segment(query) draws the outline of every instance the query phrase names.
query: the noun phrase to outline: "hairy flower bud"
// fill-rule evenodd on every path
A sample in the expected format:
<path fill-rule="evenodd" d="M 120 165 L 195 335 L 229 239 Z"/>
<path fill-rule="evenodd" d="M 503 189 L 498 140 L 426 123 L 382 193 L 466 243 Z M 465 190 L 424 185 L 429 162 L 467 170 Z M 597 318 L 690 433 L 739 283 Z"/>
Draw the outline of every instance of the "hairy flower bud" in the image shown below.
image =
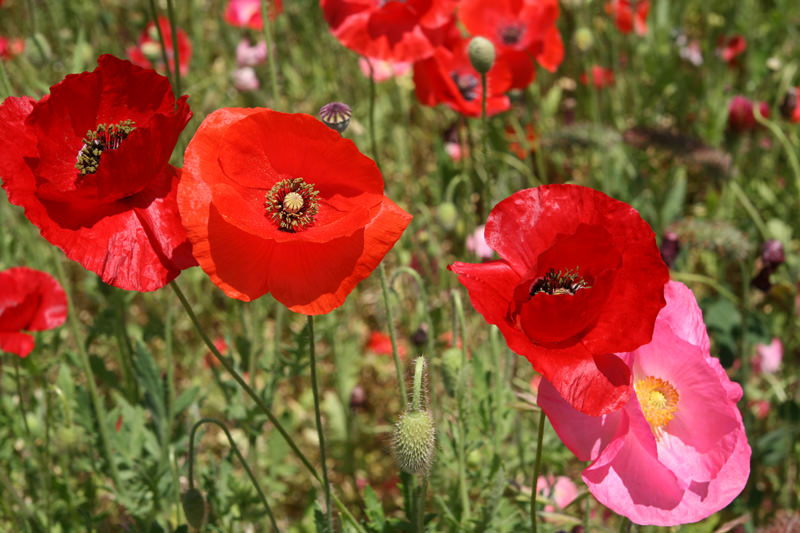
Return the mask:
<path fill-rule="evenodd" d="M 410 474 L 425 473 L 429 470 L 432 462 L 435 446 L 435 427 L 431 414 L 426 410 L 403 413 L 396 424 L 393 439 L 393 447 L 396 463 L 400 469 Z"/>
<path fill-rule="evenodd" d="M 495 60 L 495 48 L 491 41 L 481 36 L 475 36 L 470 42 L 468 46 L 468 54 L 472 65 L 478 73 L 485 74 L 491 69 Z"/>

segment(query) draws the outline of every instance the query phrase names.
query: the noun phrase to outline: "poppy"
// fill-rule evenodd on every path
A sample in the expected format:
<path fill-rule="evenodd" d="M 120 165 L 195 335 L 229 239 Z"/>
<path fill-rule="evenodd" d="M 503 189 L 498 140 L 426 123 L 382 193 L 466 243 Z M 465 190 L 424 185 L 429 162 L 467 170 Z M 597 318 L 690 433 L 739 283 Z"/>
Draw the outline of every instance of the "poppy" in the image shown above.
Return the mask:
<path fill-rule="evenodd" d="M 745 97 L 737 94 L 729 103 L 728 125 L 730 129 L 739 132 L 756 130 L 759 126 L 754 114 L 754 102 Z M 768 104 L 762 101 L 758 104 L 760 113 L 766 118 L 770 117 L 770 112 Z"/>
<path fill-rule="evenodd" d="M 127 58 L 134 64 L 144 68 L 152 68 L 163 74 L 165 71 L 161 44 L 158 32 L 154 22 L 150 21 L 141 33 L 135 47 L 129 47 L 126 51 Z M 178 48 L 180 71 L 182 76 L 187 73 L 192 53 L 192 47 L 186 34 L 182 29 L 177 29 Z M 174 48 L 171 27 L 169 21 L 166 17 L 158 16 L 158 22 L 165 44 L 169 71 L 174 73 Z"/>
<path fill-rule="evenodd" d="M 359 152 L 355 144 L 310 115 L 282 113 L 262 108 L 223 108 L 208 115 L 186 149 L 184 173 L 178 192 L 179 209 L 197 261 L 213 282 L 229 296 L 248 302 L 268 293 L 293 311 L 309 315 L 324 314 L 342 304 L 355 285 L 370 274 L 404 231 L 412 217 L 383 195 L 383 178 L 374 162 Z"/>
<path fill-rule="evenodd" d="M 608 87 L 613 85 L 615 80 L 613 70 L 596 65 L 594 65 L 589 73 L 582 73 L 580 77 L 580 81 L 583 85 L 587 85 L 590 83 L 597 89 Z"/>
<path fill-rule="evenodd" d="M 180 170 L 167 164 L 174 146 L 191 115 L 185 95 L 176 102 L 167 78 L 109 55 L 102 55 L 94 71 L 68 76 L 39 101 L 29 97 L 8 97 L 0 107 L 0 173 L 10 202 L 23 207 L 27 218 L 38 227 L 43 237 L 87 269 L 96 273 L 107 283 L 126 290 L 149 291 L 158 289 L 176 277 L 181 270 L 194 264 L 175 201 Z"/>
<path fill-rule="evenodd" d="M 365 346 L 366 350 L 373 352 L 379 355 L 393 355 L 393 349 L 390 336 L 384 333 L 376 331 L 372 331 L 369 336 Z M 398 355 L 401 359 L 406 357 L 406 348 L 402 343 L 398 342 Z"/>
<path fill-rule="evenodd" d="M 521 136 L 518 136 L 517 131 L 513 125 L 508 125 L 505 130 L 505 136 L 509 143 L 508 149 L 520 159 L 524 160 L 529 152 L 526 150 L 526 146 L 530 148 L 530 152 L 535 152 L 534 145 L 537 137 L 533 125 L 529 123 L 524 126 L 525 143 L 521 142 Z"/>
<path fill-rule="evenodd" d="M 255 30 L 259 30 L 263 29 L 263 21 L 261 11 L 261 0 L 228 0 L 225 9 L 223 17 L 225 21 L 232 26 L 237 27 L 244 27 Z M 274 20 L 282 11 L 282 0 L 268 0 L 268 13 L 270 20 Z"/>
<path fill-rule="evenodd" d="M 12 38 L 0 37 L 0 59 L 4 60 L 8 60 L 23 52 L 25 48 L 25 40 L 18 38 Z"/>
<path fill-rule="evenodd" d="M 470 34 L 483 36 L 493 42 L 498 57 L 502 57 L 509 67 L 513 76 L 511 87 L 524 89 L 536 78 L 532 58 L 543 67 L 553 72 L 563 60 L 564 50 L 560 34 L 555 24 L 559 14 L 558 4 L 556 0 L 526 0 L 518 1 L 506 0 L 490 2 L 483 0 L 461 0 L 458 10 L 458 18 Z"/>
<path fill-rule="evenodd" d="M 437 47 L 432 57 L 414 63 L 414 75 L 415 91 L 418 99 L 423 105 L 434 106 L 440 104 L 446 104 L 454 110 L 468 116 L 477 117 L 482 115 L 482 90 L 481 76 L 472 65 L 467 50 L 470 40 L 461 38 L 455 41 L 448 47 L 443 46 Z M 510 100 L 505 93 L 512 87 L 512 72 L 502 58 L 498 58 L 487 74 L 487 88 L 486 109 L 487 115 L 493 115 L 510 109 Z"/>
<path fill-rule="evenodd" d="M 668 270 L 661 260 L 653 231 L 632 207 L 589 188 L 573 185 L 548 185 L 517 192 L 499 203 L 490 213 L 485 230 L 486 241 L 502 259 L 476 264 L 457 262 L 449 266 L 469 292 L 472 304 L 488 323 L 498 326 L 510 348 L 530 361 L 534 369 L 546 377 L 576 410 L 597 416 L 618 409 L 627 401 L 631 391 L 631 370 L 613 353 L 633 350 L 650 341 L 657 313 L 664 305 L 663 288 L 668 279 Z"/>
<path fill-rule="evenodd" d="M 606 13 L 613 17 L 617 28 L 622 34 L 628 34 L 635 30 L 637 35 L 645 35 L 647 32 L 647 27 L 646 20 L 649 13 L 650 5 L 650 0 L 611 0 L 605 4 Z"/>
<path fill-rule="evenodd" d="M 718 42 L 717 52 L 723 61 L 731 65 L 735 63 L 736 58 L 746 50 L 747 46 L 745 38 L 741 35 L 729 36 L 731 37 L 720 38 Z"/>
<path fill-rule="evenodd" d="M 366 57 L 397 62 L 414 61 L 431 56 L 436 46 L 441 42 L 443 35 L 452 24 L 454 10 L 457 0 L 396 0 L 368 2 L 361 0 L 320 0 L 324 15 L 332 33 L 343 45 Z"/>
<path fill-rule="evenodd" d="M 621 410 L 597 417 L 586 416 L 572 408 L 544 378 L 539 387 L 538 402 L 567 447 L 582 461 L 593 461 L 581 474 L 591 493 L 604 505 L 638 524 L 669 526 L 699 521 L 727 506 L 743 489 L 749 476 L 751 451 L 737 404 L 742 395 L 741 387 L 729 379 L 718 360 L 710 356 L 710 344 L 701 312 L 691 291 L 679 282 L 669 282 L 664 290 L 667 303 L 658 316 L 651 342 L 632 352 L 619 354 L 633 374 L 635 392 Z"/>
<path fill-rule="evenodd" d="M 65 320 L 67 313 L 67 298 L 63 289 L 55 279 L 47 273 L 25 267 L 15 267 L 0 272 L 0 350 L 25 357 L 31 352 L 35 344 L 33 336 L 22 331 L 37 331 L 50 329 L 60 326 Z"/>

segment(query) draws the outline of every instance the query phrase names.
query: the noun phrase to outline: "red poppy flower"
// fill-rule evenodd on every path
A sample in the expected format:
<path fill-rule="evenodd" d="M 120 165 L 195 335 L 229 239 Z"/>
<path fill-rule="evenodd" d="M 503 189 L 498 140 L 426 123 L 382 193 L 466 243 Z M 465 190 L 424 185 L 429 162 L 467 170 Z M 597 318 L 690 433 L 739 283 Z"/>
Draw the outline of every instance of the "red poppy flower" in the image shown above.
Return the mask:
<path fill-rule="evenodd" d="M 367 351 L 371 351 L 379 355 L 393 355 L 393 350 L 390 335 L 376 331 L 372 331 L 370 334 L 365 347 Z M 405 358 L 407 350 L 405 346 L 398 341 L 398 356 L 401 358 Z"/>
<path fill-rule="evenodd" d="M 261 13 L 261 0 L 228 0 L 225 9 L 223 17 L 226 23 L 236 27 L 246 27 L 255 30 L 259 30 L 263 29 L 263 21 Z M 269 17 L 272 21 L 282 12 L 282 0 L 268 0 L 268 11 Z"/>
<path fill-rule="evenodd" d="M 789 118 L 792 123 L 800 123 L 800 87 L 795 88 L 789 90 L 794 92 L 794 98 L 790 97 L 789 100 L 795 104 L 791 107 L 791 113 Z"/>
<path fill-rule="evenodd" d="M 611 0 L 605 4 L 606 13 L 614 17 L 616 27 L 624 34 L 628 34 L 635 30 L 637 35 L 645 35 L 647 32 L 647 26 L 646 21 L 650 7 L 650 0 Z"/>
<path fill-rule="evenodd" d="M 177 194 L 180 212 L 199 265 L 228 296 L 249 302 L 269 292 L 291 310 L 310 315 L 326 313 L 342 304 L 355 285 L 369 275 L 400 236 L 412 217 L 383 195 L 383 178 L 374 162 L 360 153 L 355 145 L 310 115 L 281 113 L 262 108 L 222 108 L 206 117 L 186 150 L 184 175 Z"/>
<path fill-rule="evenodd" d="M 144 68 L 152 68 L 161 73 L 165 73 L 161 45 L 157 28 L 151 20 L 140 34 L 135 47 L 129 47 L 126 51 L 126 55 L 134 64 Z M 191 45 L 185 32 L 177 28 L 179 64 L 181 76 L 187 74 L 192 52 Z M 174 73 L 174 51 L 171 27 L 168 19 L 160 15 L 157 20 L 164 39 L 169 70 Z"/>
<path fill-rule="evenodd" d="M 747 49 L 747 44 L 745 38 L 739 34 L 732 37 L 720 38 L 717 48 L 717 52 L 724 61 L 729 64 L 733 64 L 738 56 L 742 54 Z"/>
<path fill-rule="evenodd" d="M 467 50 L 469 39 L 458 39 L 449 47 L 440 46 L 435 51 L 433 57 L 414 63 L 414 81 L 417 98 L 424 105 L 433 106 L 444 103 L 456 111 L 465 115 L 476 117 L 482 115 L 482 93 L 481 76 L 472 66 Z M 511 70 L 502 58 L 498 58 L 487 74 L 487 98 L 486 105 L 487 115 L 497 114 L 510 108 L 510 102 L 505 93 L 511 88 L 512 78 Z"/>
<path fill-rule="evenodd" d="M 585 414 L 597 415 L 610 412 L 623 406 L 630 395 L 631 377 L 629 369 L 614 353 L 635 349 L 651 340 L 657 313 L 666 303 L 662 292 L 670 274 L 660 257 L 653 231 L 630 206 L 589 188 L 571 185 L 549 185 L 517 192 L 497 205 L 490 214 L 485 231 L 486 241 L 502 259 L 478 264 L 455 263 L 449 267 L 468 290 L 473 305 L 486 321 L 499 327 L 511 349 L 529 359 L 535 369 L 551 382 L 570 404 Z"/>
<path fill-rule="evenodd" d="M 525 144 L 521 140 L 516 130 L 512 125 L 508 125 L 505 130 L 505 135 L 509 142 L 509 151 L 515 154 L 520 159 L 525 159 L 528 153 L 525 148 Z M 534 150 L 534 144 L 537 138 L 533 125 L 529 123 L 525 125 L 524 129 L 526 142 L 532 153 Z"/>
<path fill-rule="evenodd" d="M 18 38 L 10 38 L 0 37 L 0 59 L 7 60 L 23 52 L 25 47 L 25 40 Z"/>
<path fill-rule="evenodd" d="M 613 71 L 609 69 L 597 65 L 593 65 L 589 74 L 583 72 L 580 77 L 580 81 L 584 86 L 591 82 L 594 87 L 598 89 L 608 87 L 613 85 L 615 80 Z"/>
<path fill-rule="evenodd" d="M 185 95 L 176 102 L 167 78 L 109 55 L 102 55 L 94 71 L 68 76 L 38 102 L 29 97 L 7 98 L 0 107 L 0 175 L 11 203 L 24 207 L 27 218 L 39 228 L 43 237 L 64 251 L 68 257 L 101 276 L 106 283 L 128 290 L 149 291 L 156 290 L 175 278 L 182 269 L 194 264 L 175 200 L 180 170 L 167 164 L 178 137 L 191 116 Z"/>
<path fill-rule="evenodd" d="M 403 61 L 414 61 L 428 57 L 433 54 L 435 46 L 440 43 L 452 20 L 456 0 L 409 0 L 405 1 L 393 0 L 386 1 L 342 0 L 319 0 L 325 17 L 334 36 L 345 46 L 366 57 L 398 62 Z"/>
<path fill-rule="evenodd" d="M 16 354 L 21 357 L 26 357 L 34 347 L 34 337 L 21 331 L 37 331 L 55 328 L 63 323 L 67 314 L 67 299 L 63 288 L 47 273 L 25 267 L 16 267 L 0 272 L 0 350 Z"/>
<path fill-rule="evenodd" d="M 729 104 L 728 126 L 735 131 L 740 132 L 757 129 L 759 125 L 756 120 L 754 114 L 754 103 L 744 96 L 738 95 L 733 98 Z M 760 112 L 763 116 L 768 118 L 770 115 L 769 105 L 763 101 L 758 104 Z"/>
<path fill-rule="evenodd" d="M 461 0 L 458 10 L 458 17 L 469 33 L 485 37 L 495 45 L 498 57 L 502 57 L 509 66 L 513 75 L 512 88 L 526 88 L 536 77 L 532 57 L 543 67 L 551 71 L 556 69 L 563 59 L 564 49 L 560 34 L 555 24 L 559 14 L 557 0 L 501 0 L 490 2 L 483 0 Z"/>

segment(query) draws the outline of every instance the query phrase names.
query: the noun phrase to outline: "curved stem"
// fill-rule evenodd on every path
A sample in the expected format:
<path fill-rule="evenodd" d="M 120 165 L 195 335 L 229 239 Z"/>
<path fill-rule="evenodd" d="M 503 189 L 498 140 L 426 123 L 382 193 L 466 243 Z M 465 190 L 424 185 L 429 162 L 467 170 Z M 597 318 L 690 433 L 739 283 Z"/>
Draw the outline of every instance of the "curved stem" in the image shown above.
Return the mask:
<path fill-rule="evenodd" d="M 279 529 L 271 509 L 263 492 L 255 476 L 239 450 L 229 431 L 222 422 L 214 418 L 203 418 L 195 423 L 191 429 L 189 445 L 189 485 L 190 489 L 194 489 L 194 445 L 196 432 L 199 426 L 205 423 L 213 424 L 219 427 L 225 434 L 232 449 L 242 464 L 258 494 L 266 510 L 273 528 L 276 533 Z"/>
<path fill-rule="evenodd" d="M 307 322 L 309 341 L 309 345 L 311 376 L 311 380 L 315 412 L 315 418 L 318 436 L 320 452 L 320 458 L 322 467 L 323 483 L 325 493 L 326 509 L 326 516 L 328 531 L 334 532 L 331 511 L 331 500 L 330 485 L 328 479 L 324 434 L 322 427 L 320 408 L 315 348 L 314 335 L 314 325 L 313 316 L 309 315 L 307 318 Z"/>
<path fill-rule="evenodd" d="M 531 533 L 537 533 L 536 501 L 537 491 L 537 486 L 540 470 L 544 429 L 546 417 L 544 411 L 540 411 L 540 416 L 537 439 L 537 445 L 533 476 L 531 488 L 531 498 L 530 511 L 532 524 L 531 527 Z"/>
<path fill-rule="evenodd" d="M 394 319 L 389 297 L 389 292 L 385 269 L 382 261 L 378 266 L 385 309 L 387 317 L 389 331 L 394 361 L 397 375 L 398 385 L 401 397 L 401 405 L 405 406 L 407 402 L 407 395 L 404 377 L 400 360 L 394 324 Z"/>
<path fill-rule="evenodd" d="M 428 296 L 424 286 L 423 280 L 419 273 L 410 267 L 404 266 L 397 266 L 389 281 L 390 288 L 401 274 L 406 274 L 413 279 L 416 285 L 418 293 L 420 297 L 420 302 L 425 311 L 426 321 L 428 328 L 428 334 L 426 343 L 428 351 L 428 357 L 432 357 L 434 352 L 434 340 L 435 336 L 434 327 L 430 306 L 428 304 Z"/>
<path fill-rule="evenodd" d="M 109 434 L 106 425 L 107 419 L 105 409 L 96 387 L 95 379 L 88 354 L 81 338 L 77 318 L 73 304 L 70 287 L 65 275 L 63 267 L 54 247 L 50 247 L 58 280 L 67 295 L 67 316 L 83 370 L 86 376 L 87 387 L 97 420 L 101 444 L 110 472 L 114 486 L 118 489 L 122 486 L 120 480 L 118 469 L 111 450 Z"/>
<path fill-rule="evenodd" d="M 272 97 L 272 103 L 273 107 L 278 107 L 278 89 L 276 68 L 277 60 L 277 54 L 273 57 L 272 49 L 274 45 L 271 34 L 272 24 L 270 17 L 268 15 L 267 0 L 261 0 L 260 5 L 262 20 L 262 24 L 267 50 L 267 62 L 270 73 L 270 77 Z"/>

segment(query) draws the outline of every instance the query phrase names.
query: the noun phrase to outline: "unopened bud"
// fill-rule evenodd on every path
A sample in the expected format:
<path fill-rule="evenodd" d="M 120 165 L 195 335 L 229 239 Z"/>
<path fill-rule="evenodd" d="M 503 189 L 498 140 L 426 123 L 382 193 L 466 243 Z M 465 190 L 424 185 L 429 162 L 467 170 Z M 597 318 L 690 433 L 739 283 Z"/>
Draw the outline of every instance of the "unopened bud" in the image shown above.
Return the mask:
<path fill-rule="evenodd" d="M 785 262 L 785 256 L 783 246 L 780 240 L 772 239 L 767 241 L 762 245 L 761 252 L 761 258 L 764 263 L 764 266 L 774 270 L 776 268 Z"/>
<path fill-rule="evenodd" d="M 354 410 L 362 408 L 366 403 L 366 393 L 363 387 L 357 384 L 351 391 L 350 402 L 350 408 Z"/>
<path fill-rule="evenodd" d="M 468 54 L 473 67 L 478 73 L 485 74 L 491 69 L 495 60 L 495 48 L 491 41 L 481 36 L 475 36 L 470 42 L 468 46 Z"/>
<path fill-rule="evenodd" d="M 428 338 L 429 334 L 427 325 L 423 322 L 412 335 L 411 338 L 412 343 L 417 347 L 424 346 L 428 342 Z"/>
<path fill-rule="evenodd" d="M 196 529 L 201 529 L 205 523 L 207 518 L 207 509 L 205 500 L 201 492 L 195 488 L 191 488 L 183 495 L 181 501 L 185 516 L 189 525 Z"/>
<path fill-rule="evenodd" d="M 671 268 L 678 256 L 680 251 L 680 243 L 678 234 L 672 231 L 665 231 L 662 237 L 662 240 L 660 248 L 661 257 L 666 265 Z"/>
<path fill-rule="evenodd" d="M 590 29 L 586 27 L 580 27 L 575 31 L 574 36 L 575 43 L 577 47 L 580 51 L 585 52 L 591 48 L 593 44 L 594 39 L 592 33 Z"/>
<path fill-rule="evenodd" d="M 394 455 L 397 464 L 400 469 L 410 474 L 425 473 L 429 470 L 432 462 L 435 446 L 435 428 L 431 414 L 426 409 L 417 411 L 408 411 L 402 414 L 395 427 L 393 442 Z"/>
<path fill-rule="evenodd" d="M 343 133 L 349 125 L 352 115 L 352 110 L 348 105 L 341 102 L 332 102 L 323 106 L 319 112 L 319 117 L 326 125 L 340 133 Z"/>
<path fill-rule="evenodd" d="M 437 211 L 437 217 L 439 222 L 445 230 L 452 231 L 455 227 L 457 220 L 457 215 L 458 215 L 456 206 L 451 202 L 446 201 L 439 205 Z"/>

